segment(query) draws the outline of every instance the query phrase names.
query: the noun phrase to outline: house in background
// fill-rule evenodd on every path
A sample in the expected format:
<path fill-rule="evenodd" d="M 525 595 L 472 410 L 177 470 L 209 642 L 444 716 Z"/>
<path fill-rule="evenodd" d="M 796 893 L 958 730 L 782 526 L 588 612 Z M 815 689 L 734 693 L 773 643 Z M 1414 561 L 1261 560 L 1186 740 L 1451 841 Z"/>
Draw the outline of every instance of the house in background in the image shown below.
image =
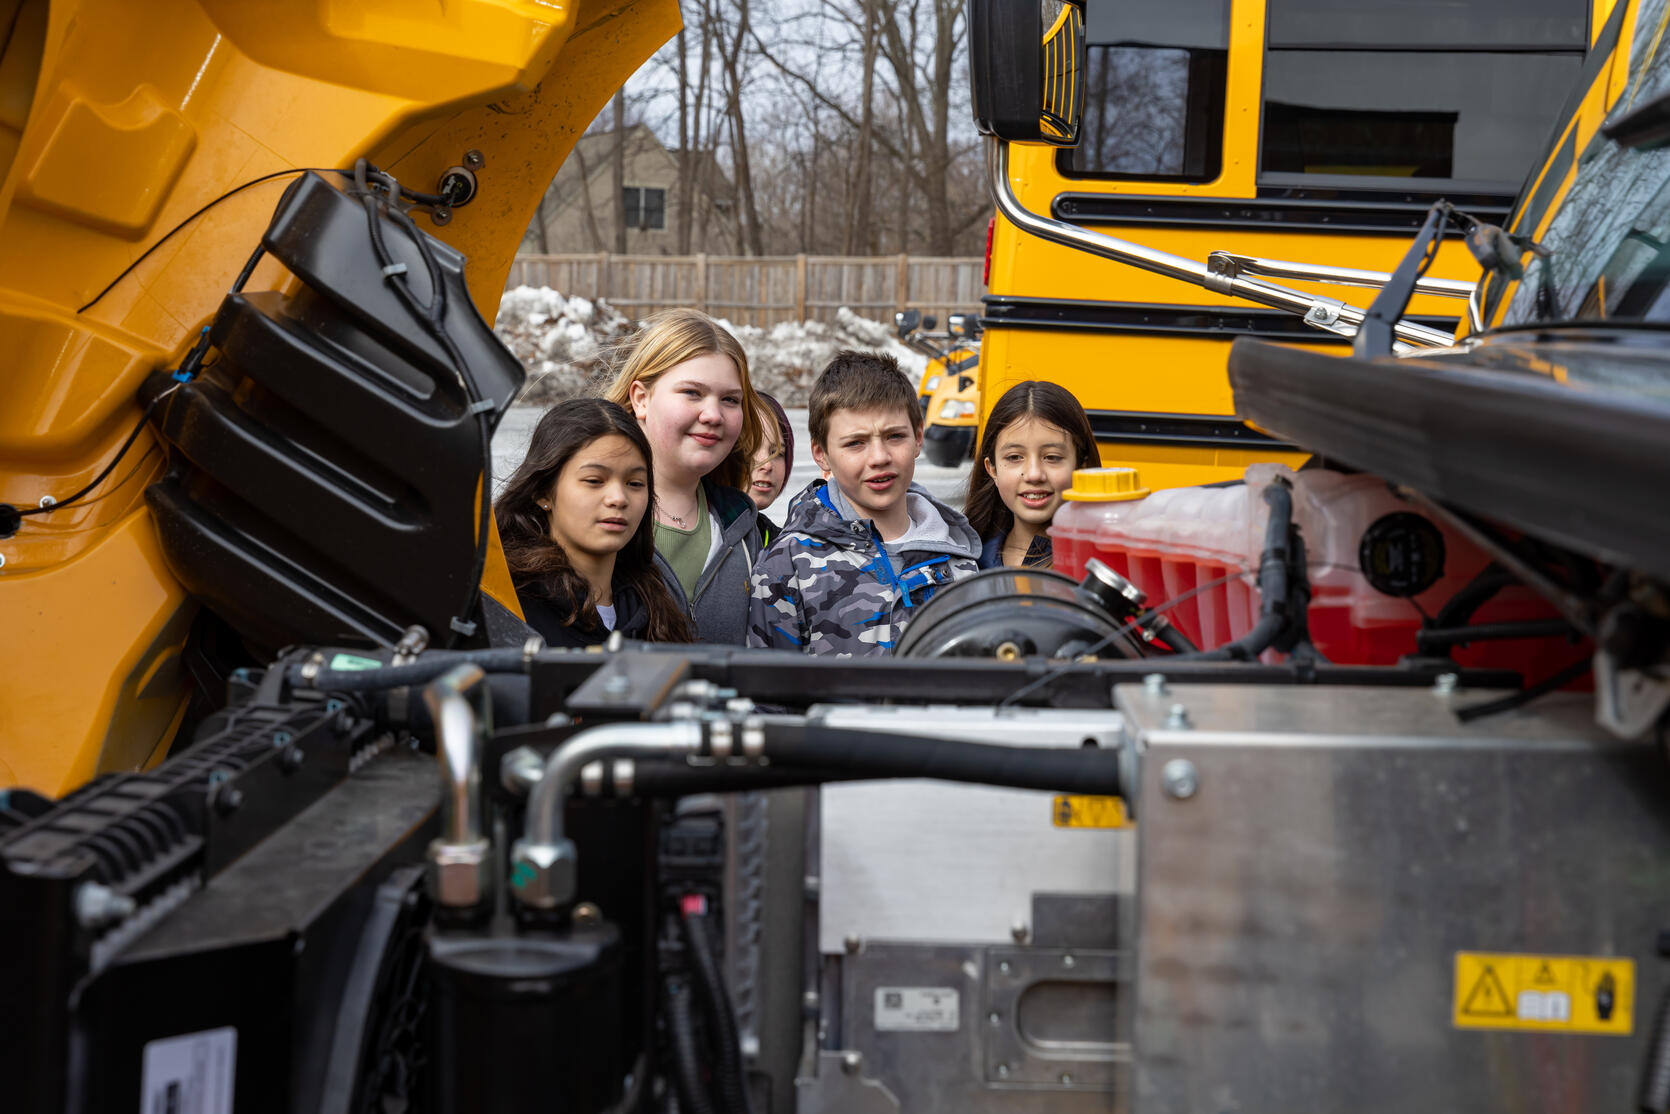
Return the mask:
<path fill-rule="evenodd" d="M 613 160 L 618 148 L 623 148 L 626 251 L 630 254 L 679 254 L 679 154 L 665 147 L 647 125 L 639 124 L 622 131 L 583 135 L 545 193 L 521 244 L 522 252 L 546 254 L 616 250 Z M 711 154 L 702 151 L 693 156 L 689 253 L 736 254 L 740 249 L 733 187 Z"/>

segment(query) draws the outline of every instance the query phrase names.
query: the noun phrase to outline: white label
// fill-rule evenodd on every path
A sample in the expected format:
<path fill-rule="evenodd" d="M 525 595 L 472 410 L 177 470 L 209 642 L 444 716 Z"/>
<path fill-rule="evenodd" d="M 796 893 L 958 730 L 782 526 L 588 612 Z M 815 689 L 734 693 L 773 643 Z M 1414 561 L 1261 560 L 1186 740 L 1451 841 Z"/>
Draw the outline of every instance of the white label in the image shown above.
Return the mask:
<path fill-rule="evenodd" d="M 144 1047 L 140 1114 L 232 1114 L 237 1033 L 235 1028 L 225 1027 L 147 1042 Z"/>
<path fill-rule="evenodd" d="M 879 1031 L 910 1031 L 955 1032 L 959 1026 L 958 990 L 947 987 L 878 987 L 875 992 L 875 1028 Z"/>

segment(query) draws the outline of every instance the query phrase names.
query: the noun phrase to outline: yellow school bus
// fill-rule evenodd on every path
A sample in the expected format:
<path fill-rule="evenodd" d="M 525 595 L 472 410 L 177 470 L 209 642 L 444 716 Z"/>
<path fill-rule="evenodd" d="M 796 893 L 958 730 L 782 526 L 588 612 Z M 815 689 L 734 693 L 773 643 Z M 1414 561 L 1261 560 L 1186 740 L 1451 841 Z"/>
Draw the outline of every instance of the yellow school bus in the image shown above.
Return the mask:
<path fill-rule="evenodd" d="M 1394 5 L 1375 0 L 1178 0 L 1164 5 L 1088 0 L 1085 15 L 1084 114 L 1078 147 L 1013 144 L 993 173 L 1024 210 L 1206 264 L 1204 277 L 1174 277 L 1093 255 L 1025 231 L 999 212 L 992 239 L 978 384 L 981 423 L 1008 385 L 1031 378 L 1051 378 L 1072 390 L 1088 411 L 1104 464 L 1137 465 L 1150 489 L 1232 479 L 1258 459 L 1300 464 L 1305 455 L 1235 419 L 1225 369 L 1229 343 L 1241 334 L 1303 343 L 1325 351 L 1347 352 L 1353 307 L 1367 306 L 1378 279 L 1396 265 L 1431 204 L 1441 197 L 1484 221 L 1503 221 L 1592 45 L 1606 32 L 1614 0 L 1420 0 Z M 1411 343 L 1437 343 L 1454 333 L 1478 269 L 1456 231 L 1442 244 L 1401 329 Z M 1298 310 L 1255 305 L 1224 292 L 1248 275 L 1271 276 L 1314 301 Z"/>

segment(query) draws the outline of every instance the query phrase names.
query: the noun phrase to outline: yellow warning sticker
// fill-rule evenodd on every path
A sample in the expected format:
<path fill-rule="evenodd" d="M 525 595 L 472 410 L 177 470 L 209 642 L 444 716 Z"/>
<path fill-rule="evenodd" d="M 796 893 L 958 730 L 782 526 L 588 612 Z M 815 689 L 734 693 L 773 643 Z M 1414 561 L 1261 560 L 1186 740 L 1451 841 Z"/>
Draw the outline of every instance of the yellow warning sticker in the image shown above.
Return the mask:
<path fill-rule="evenodd" d="M 1056 795 L 1053 800 L 1052 819 L 1055 827 L 1066 828 L 1116 829 L 1128 828 L 1132 824 L 1124 802 L 1120 797 L 1081 795 Z"/>
<path fill-rule="evenodd" d="M 1452 1024 L 1460 1028 L 1521 1030 L 1614 1035 L 1630 1035 L 1632 1028 L 1634 997 L 1634 961 L 1612 957 L 1561 956 L 1456 952 Z"/>

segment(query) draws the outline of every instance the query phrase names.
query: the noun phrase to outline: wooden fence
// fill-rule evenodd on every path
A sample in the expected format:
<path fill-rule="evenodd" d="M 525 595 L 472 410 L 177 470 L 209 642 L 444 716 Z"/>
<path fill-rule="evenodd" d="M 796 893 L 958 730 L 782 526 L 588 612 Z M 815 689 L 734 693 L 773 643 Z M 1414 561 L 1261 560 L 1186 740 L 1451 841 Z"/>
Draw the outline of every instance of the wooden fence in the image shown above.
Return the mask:
<path fill-rule="evenodd" d="M 896 310 L 914 307 L 941 320 L 951 312 L 979 312 L 984 287 L 982 259 L 914 256 L 852 257 L 798 255 L 781 257 L 687 256 L 588 254 L 518 255 L 510 269 L 507 285 L 548 286 L 567 295 L 605 300 L 630 316 L 641 317 L 665 308 L 689 305 L 739 325 L 768 326 L 787 321 L 816 320 L 832 323 L 842 305 L 863 316 L 888 322 Z"/>

